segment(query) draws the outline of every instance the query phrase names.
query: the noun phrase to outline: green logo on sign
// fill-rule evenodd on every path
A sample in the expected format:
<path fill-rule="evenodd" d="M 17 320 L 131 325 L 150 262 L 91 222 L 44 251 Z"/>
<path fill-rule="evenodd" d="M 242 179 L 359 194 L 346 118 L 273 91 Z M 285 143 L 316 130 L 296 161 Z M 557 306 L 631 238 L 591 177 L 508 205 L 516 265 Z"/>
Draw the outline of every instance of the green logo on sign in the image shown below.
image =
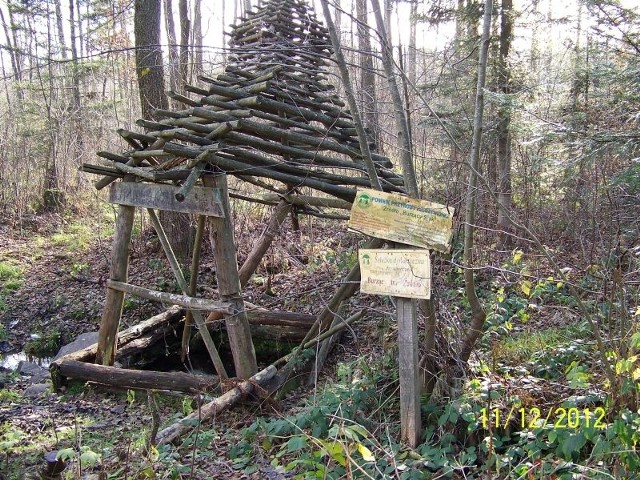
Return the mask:
<path fill-rule="evenodd" d="M 365 194 L 361 194 L 358 198 L 357 203 L 359 207 L 368 207 L 371 202 L 371 198 L 368 194 L 364 193 Z"/>

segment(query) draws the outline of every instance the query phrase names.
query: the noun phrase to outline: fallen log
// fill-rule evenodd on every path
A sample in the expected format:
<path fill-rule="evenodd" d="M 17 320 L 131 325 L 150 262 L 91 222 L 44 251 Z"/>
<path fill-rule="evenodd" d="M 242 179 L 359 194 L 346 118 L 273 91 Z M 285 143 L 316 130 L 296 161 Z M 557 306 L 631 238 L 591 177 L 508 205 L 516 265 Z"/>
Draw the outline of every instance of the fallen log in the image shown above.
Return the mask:
<path fill-rule="evenodd" d="M 193 375 L 182 372 L 164 372 L 137 370 L 131 370 L 117 367 L 105 366 L 66 359 L 58 363 L 56 367 L 62 377 L 86 381 L 118 388 L 131 389 L 171 390 L 192 393 L 209 391 L 219 387 L 219 382 L 217 378 Z"/>
<path fill-rule="evenodd" d="M 193 429 L 193 422 L 202 422 L 213 417 L 227 408 L 253 392 L 258 384 L 258 386 L 273 378 L 277 371 L 276 367 L 271 365 L 246 380 L 241 382 L 236 386 L 219 397 L 204 405 L 198 410 L 160 431 L 156 437 L 156 445 L 161 445 L 169 443 L 179 438 Z"/>

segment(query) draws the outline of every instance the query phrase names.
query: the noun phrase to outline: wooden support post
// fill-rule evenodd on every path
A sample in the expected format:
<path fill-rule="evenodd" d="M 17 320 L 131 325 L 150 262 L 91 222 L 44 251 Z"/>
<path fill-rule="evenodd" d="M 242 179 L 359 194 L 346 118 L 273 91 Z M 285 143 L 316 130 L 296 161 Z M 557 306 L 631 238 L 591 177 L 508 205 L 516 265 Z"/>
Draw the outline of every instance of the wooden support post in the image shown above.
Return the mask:
<path fill-rule="evenodd" d="M 400 396 L 401 436 L 411 448 L 415 448 L 419 443 L 421 430 L 420 393 L 418 339 L 416 305 L 414 300 L 406 298 L 396 297 L 398 332 L 399 366 Z"/>
<path fill-rule="evenodd" d="M 95 363 L 109 366 L 113 364 L 115 359 L 116 343 L 124 299 L 124 292 L 108 288 L 99 331 L 98 346 Z M 119 282 L 127 282 L 130 244 L 135 212 L 135 207 L 120 205 L 117 218 L 111 256 L 110 279 Z"/>
<path fill-rule="evenodd" d="M 231 216 L 226 175 L 203 176 L 204 186 L 219 188 L 224 214 L 223 218 L 210 217 L 210 240 L 213 247 L 216 266 L 216 273 L 221 300 L 230 302 L 235 308 L 235 314 L 225 316 L 225 321 L 233 357 L 237 378 L 249 378 L 258 371 L 256 357 L 244 304 L 241 294 L 241 290 Z"/>
<path fill-rule="evenodd" d="M 147 211 L 153 226 L 157 234 L 180 288 L 186 296 L 189 292 L 189 288 L 179 263 L 174 253 L 158 217 L 153 209 L 148 209 Z M 204 342 L 213 363 L 219 376 L 224 379 L 229 377 L 215 345 L 206 326 L 202 313 L 198 310 L 190 309 L 191 313 L 199 329 Z M 197 304 L 198 300 L 203 301 L 202 299 L 187 297 Z M 232 312 L 235 305 L 231 304 Z M 176 296 L 175 294 L 163 294 L 170 295 Z"/>

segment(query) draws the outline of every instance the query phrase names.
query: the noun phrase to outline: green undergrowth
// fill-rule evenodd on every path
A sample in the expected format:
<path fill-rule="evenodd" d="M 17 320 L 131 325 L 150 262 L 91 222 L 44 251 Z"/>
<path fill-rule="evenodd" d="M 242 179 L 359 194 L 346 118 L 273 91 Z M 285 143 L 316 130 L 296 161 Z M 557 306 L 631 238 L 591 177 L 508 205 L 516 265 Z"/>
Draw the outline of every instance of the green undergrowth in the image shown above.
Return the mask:
<path fill-rule="evenodd" d="M 279 472 L 291 474 L 295 479 L 316 479 L 368 478 L 383 479 L 481 478 L 570 479 L 589 472 L 588 478 L 609 478 L 612 471 L 617 472 L 615 478 L 636 478 L 640 463 L 637 447 L 640 440 L 640 413 L 628 411 L 610 411 L 606 401 L 584 406 L 579 397 L 568 397 L 557 403 L 533 405 L 525 392 L 516 393 L 509 382 L 498 383 L 494 374 L 487 372 L 467 381 L 462 394 L 456 401 L 434 403 L 422 398 L 424 428 L 420 445 L 412 450 L 398 443 L 399 427 L 397 396 L 397 380 L 389 362 L 370 361 L 364 367 L 362 360 L 338 366 L 344 375 L 335 383 L 329 385 L 293 414 L 274 418 L 259 418 L 241 432 L 240 439 L 228 453 L 236 468 L 246 474 L 256 473 L 260 464 L 259 459 Z"/>
<path fill-rule="evenodd" d="M 6 300 L 8 296 L 22 285 L 23 277 L 23 270 L 20 266 L 15 264 L 14 262 L 2 260 L 0 263 L 0 314 L 6 310 L 7 306 Z"/>

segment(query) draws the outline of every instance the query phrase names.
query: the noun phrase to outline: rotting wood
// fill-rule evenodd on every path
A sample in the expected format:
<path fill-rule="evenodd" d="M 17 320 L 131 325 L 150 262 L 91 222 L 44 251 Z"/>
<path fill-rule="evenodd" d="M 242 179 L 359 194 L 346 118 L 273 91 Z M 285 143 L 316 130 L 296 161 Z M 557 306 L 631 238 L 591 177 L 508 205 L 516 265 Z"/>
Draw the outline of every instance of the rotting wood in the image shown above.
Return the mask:
<path fill-rule="evenodd" d="M 322 335 L 307 342 L 298 350 L 282 357 L 267 367 L 207 404 L 202 406 L 199 412 L 195 412 L 175 422 L 160 432 L 157 437 L 157 445 L 170 443 L 185 435 L 194 428 L 194 423 L 201 423 L 207 421 L 247 396 L 255 392 L 256 387 L 268 387 L 270 393 L 281 386 L 286 381 L 286 377 L 273 378 L 280 375 L 276 367 L 287 364 L 295 356 L 307 349 L 312 348 L 319 342 L 337 333 L 363 317 L 363 311 L 359 311 L 345 320 L 339 325 L 326 332 Z"/>
<path fill-rule="evenodd" d="M 255 391 L 256 385 L 260 385 L 273 377 L 278 370 L 273 366 L 269 366 L 262 370 L 236 385 L 236 386 L 219 397 L 204 405 L 197 411 L 172 424 L 159 432 L 156 438 L 158 446 L 170 443 L 192 430 L 194 422 L 201 422 L 206 421 Z"/>
<path fill-rule="evenodd" d="M 171 390 L 191 393 L 211 391 L 219 387 L 219 382 L 217 378 L 211 378 L 203 376 L 193 375 L 182 372 L 165 372 L 136 370 L 84 363 L 76 360 L 65 359 L 57 364 L 60 375 L 66 378 L 91 382 L 124 389 L 138 389 Z"/>
<path fill-rule="evenodd" d="M 247 315 L 249 323 L 253 325 L 290 326 L 302 329 L 309 329 L 315 321 L 316 317 L 315 315 L 294 312 L 263 310 L 247 310 Z"/>
<path fill-rule="evenodd" d="M 126 329 L 122 331 L 118 334 L 117 341 L 118 345 L 122 347 L 151 332 L 162 329 L 177 323 L 184 315 L 184 309 L 177 306 L 173 306 L 163 312 Z M 98 342 L 85 348 L 72 353 L 51 362 L 51 365 L 55 365 L 64 359 L 74 360 L 88 362 L 94 362 L 98 346 Z M 127 354 L 121 353 L 119 347 L 115 357 L 118 361 Z"/>

